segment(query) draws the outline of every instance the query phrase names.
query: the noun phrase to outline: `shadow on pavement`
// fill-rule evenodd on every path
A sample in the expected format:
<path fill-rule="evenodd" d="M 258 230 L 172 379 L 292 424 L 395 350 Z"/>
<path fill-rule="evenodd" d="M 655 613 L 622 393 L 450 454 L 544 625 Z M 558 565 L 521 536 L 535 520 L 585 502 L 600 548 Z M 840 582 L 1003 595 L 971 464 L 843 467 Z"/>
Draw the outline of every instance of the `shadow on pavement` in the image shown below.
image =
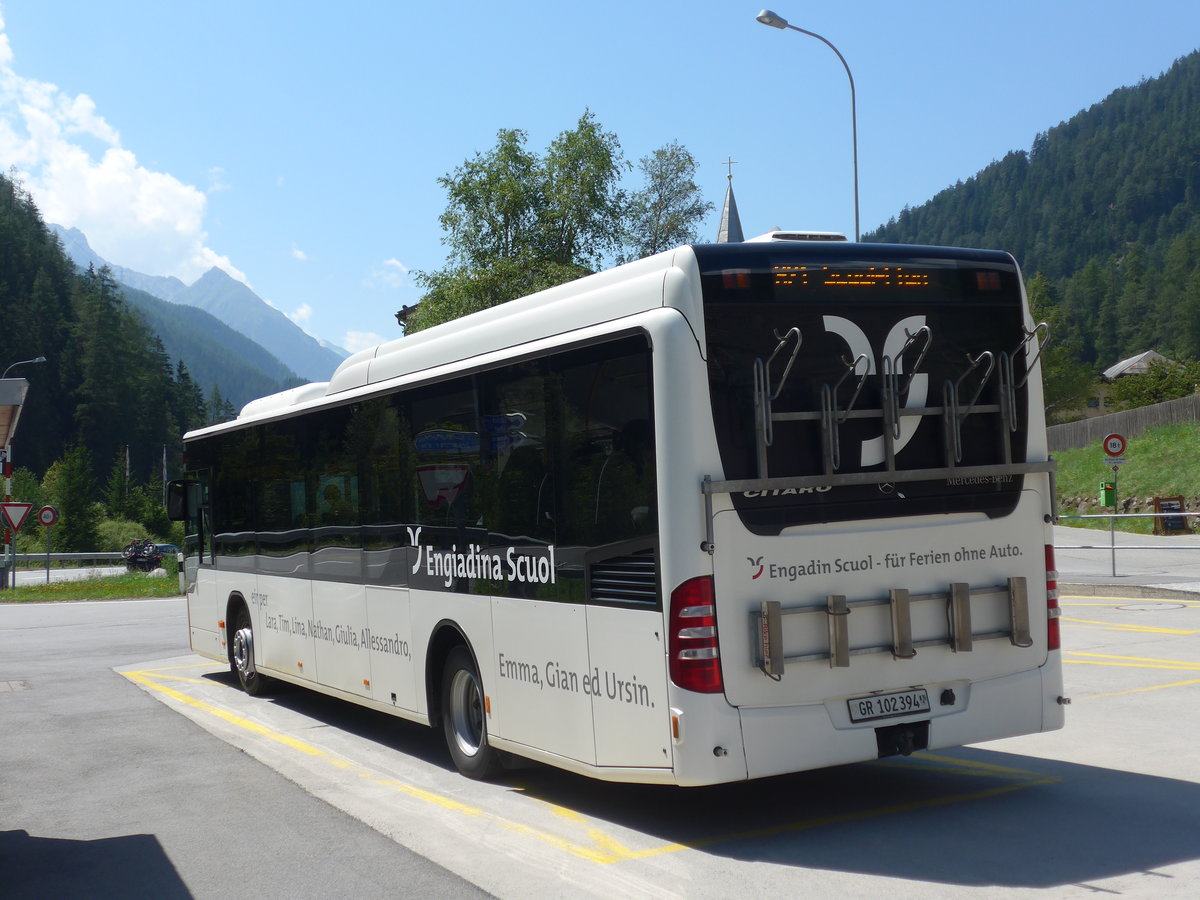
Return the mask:
<path fill-rule="evenodd" d="M 1170 875 L 1155 870 L 1200 858 L 1200 783 L 971 748 L 961 748 L 701 789 L 606 783 L 534 763 L 506 774 L 497 781 L 517 793 L 651 838 L 650 851 L 639 837 L 637 856 L 645 858 L 686 848 L 728 859 L 975 887 L 1047 888 L 1143 872 L 1148 892 L 1170 889 Z M 281 685 L 271 700 L 320 722 L 452 771 L 441 732 L 301 689 Z M 236 680 L 222 672 L 205 677 L 236 690 Z"/>
<path fill-rule="evenodd" d="M 154 835 L 139 834 L 88 841 L 32 836 L 22 830 L 0 831 L 0 895 L 9 900 L 22 898 L 73 897 L 109 898 L 155 898 L 159 900 L 181 900 L 192 897 Z"/>
<path fill-rule="evenodd" d="M 1153 870 L 1200 857 L 1200 784 L 976 749 L 960 749 L 710 788 L 679 789 L 597 784 L 546 768 L 525 772 L 518 788 L 544 801 L 714 855 L 741 860 L 959 885 L 1040 888 L 1087 882 L 1132 873 L 1145 873 L 1148 890 L 1169 888 L 1169 876 Z"/>

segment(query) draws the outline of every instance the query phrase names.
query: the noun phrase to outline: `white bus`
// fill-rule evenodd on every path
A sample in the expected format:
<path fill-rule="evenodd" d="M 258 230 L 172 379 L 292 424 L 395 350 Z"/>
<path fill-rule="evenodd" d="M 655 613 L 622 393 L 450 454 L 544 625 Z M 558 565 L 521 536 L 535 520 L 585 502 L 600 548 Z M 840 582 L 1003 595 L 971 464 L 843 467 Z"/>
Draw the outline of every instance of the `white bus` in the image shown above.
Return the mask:
<path fill-rule="evenodd" d="M 746 243 L 684 246 L 396 340 L 348 358 L 329 380 L 248 403 L 236 420 L 186 434 L 187 480 L 171 485 L 172 515 L 188 519 L 185 570 L 191 646 L 199 654 L 227 662 L 251 695 L 277 679 L 443 729 L 456 768 L 482 779 L 515 755 L 607 780 L 700 786 L 1056 729 L 1063 723 L 1058 617 L 1050 526 L 1054 503 L 1037 360 L 1044 334 L 1030 319 L 1017 264 L 1002 252 L 851 243 L 778 234 Z"/>

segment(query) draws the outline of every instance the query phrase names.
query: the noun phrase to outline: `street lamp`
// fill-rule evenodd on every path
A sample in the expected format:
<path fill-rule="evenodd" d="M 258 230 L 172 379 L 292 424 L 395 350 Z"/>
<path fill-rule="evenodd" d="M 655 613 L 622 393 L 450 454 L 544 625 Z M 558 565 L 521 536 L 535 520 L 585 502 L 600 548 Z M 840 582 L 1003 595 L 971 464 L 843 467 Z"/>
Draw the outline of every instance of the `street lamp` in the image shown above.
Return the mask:
<path fill-rule="evenodd" d="M 26 360 L 15 362 L 7 367 L 3 374 L 0 378 L 7 378 L 11 369 L 21 365 L 27 364 L 42 363 L 46 362 L 47 358 L 43 356 L 38 356 L 38 357 Z"/>
<path fill-rule="evenodd" d="M 856 106 L 854 80 L 849 66 L 839 50 L 829 40 L 818 34 L 790 24 L 787 20 L 770 10 L 764 9 L 756 17 L 757 21 L 774 28 L 792 30 L 816 38 L 833 50 L 844 67 L 849 80 L 851 99 L 854 182 L 855 230 L 855 242 L 860 238 L 857 145 Z"/>

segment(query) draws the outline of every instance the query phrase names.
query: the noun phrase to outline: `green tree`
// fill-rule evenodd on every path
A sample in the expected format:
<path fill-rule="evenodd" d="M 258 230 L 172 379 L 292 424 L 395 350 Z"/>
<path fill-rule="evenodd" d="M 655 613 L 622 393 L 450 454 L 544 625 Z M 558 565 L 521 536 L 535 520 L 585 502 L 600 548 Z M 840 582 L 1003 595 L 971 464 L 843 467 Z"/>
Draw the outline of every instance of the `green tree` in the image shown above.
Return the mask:
<path fill-rule="evenodd" d="M 209 398 L 206 409 L 207 424 L 216 424 L 232 420 L 236 417 L 237 411 L 233 404 L 222 395 L 218 385 L 214 383 Z"/>
<path fill-rule="evenodd" d="M 539 222 L 544 256 L 562 266 L 595 271 L 607 256 L 620 246 L 626 194 L 620 187 L 621 174 L 627 168 L 617 136 L 603 129 L 589 110 L 580 116 L 575 129 L 563 132 L 551 143 L 542 165 L 544 202 L 540 209 Z"/>
<path fill-rule="evenodd" d="M 135 519 L 135 505 L 132 499 L 132 493 L 128 469 L 128 457 L 123 449 L 115 456 L 103 493 L 105 509 L 109 518 L 120 519 Z"/>
<path fill-rule="evenodd" d="M 537 220 L 544 200 L 541 194 L 540 160 L 525 149 L 526 133 L 516 129 L 503 129 L 498 132 L 496 147 L 467 161 L 452 173 L 439 178 L 438 183 L 447 191 L 447 208 L 440 218 L 452 264 L 471 267 L 484 266 L 497 259 L 517 259 L 536 255 Z"/>
<path fill-rule="evenodd" d="M 1039 273 L 1028 282 L 1027 293 L 1034 322 L 1046 322 L 1049 327 L 1050 342 L 1041 356 L 1044 396 L 1048 422 L 1068 421 L 1075 418 L 1094 389 L 1096 378 L 1090 367 L 1078 361 L 1078 342 L 1070 338 L 1057 338 L 1060 324 L 1064 318 L 1057 288 L 1047 277 Z"/>
<path fill-rule="evenodd" d="M 645 180 L 644 187 L 631 195 L 624 225 L 627 248 L 625 259 L 637 259 L 698 240 L 696 226 L 713 208 L 713 203 L 704 200 L 695 182 L 696 163 L 691 153 L 675 141 L 640 159 L 639 166 Z"/>
<path fill-rule="evenodd" d="M 142 524 L 148 535 L 162 536 L 167 534 L 171 528 L 164 502 L 164 488 L 161 474 L 150 478 L 147 483 L 138 486 L 131 492 L 134 509 L 134 520 Z"/>
<path fill-rule="evenodd" d="M 15 501 L 31 503 L 32 509 L 22 529 L 15 537 L 16 553 L 44 552 L 46 533 L 35 518 L 38 511 L 48 504 L 47 497 L 36 474 L 28 468 L 22 467 L 14 471 L 11 482 L 11 495 Z"/>
<path fill-rule="evenodd" d="M 125 311 L 118 286 L 106 266 L 98 272 L 90 268 L 77 283 L 72 295 L 74 318 L 72 338 L 77 352 L 62 362 L 76 387 L 74 392 L 77 439 L 88 449 L 90 458 L 111 459 L 124 441 L 121 434 L 133 417 L 126 414 L 127 404 L 136 398 L 129 389 L 128 373 L 135 354 L 133 342 L 126 328 Z"/>
<path fill-rule="evenodd" d="M 83 444 L 76 444 L 67 449 L 65 456 L 50 467 L 43 482 L 43 487 L 52 504 L 59 510 L 60 520 L 54 531 L 54 546 L 62 552 L 86 552 L 96 549 L 101 508 L 95 502 L 95 485 L 90 452 Z"/>
<path fill-rule="evenodd" d="M 206 406 L 203 392 L 193 379 L 183 361 L 178 360 L 174 378 L 175 388 L 175 396 L 173 406 L 175 416 L 173 426 L 174 432 L 180 435 L 190 430 L 206 424 Z"/>
<path fill-rule="evenodd" d="M 448 266 L 436 271 L 415 273 L 425 293 L 405 326 L 409 334 L 588 274 L 616 255 L 627 231 L 625 221 L 628 199 L 619 182 L 627 167 L 617 137 L 603 128 L 590 111 L 583 112 L 574 128 L 560 133 L 541 156 L 526 149 L 526 133 L 515 129 L 502 129 L 492 150 L 476 155 L 438 181 L 447 193 L 447 209 L 440 218 L 448 251 Z"/>
<path fill-rule="evenodd" d="M 31 503 L 35 512 L 47 504 L 47 497 L 35 473 L 27 467 L 16 468 L 13 473 L 11 483 L 11 494 L 15 501 Z"/>
<path fill-rule="evenodd" d="M 1185 361 L 1153 360 L 1143 374 L 1123 376 L 1115 380 L 1109 390 L 1109 395 L 1121 409 L 1129 409 L 1180 398 L 1195 393 L 1200 383 L 1200 362 L 1192 360 Z"/>

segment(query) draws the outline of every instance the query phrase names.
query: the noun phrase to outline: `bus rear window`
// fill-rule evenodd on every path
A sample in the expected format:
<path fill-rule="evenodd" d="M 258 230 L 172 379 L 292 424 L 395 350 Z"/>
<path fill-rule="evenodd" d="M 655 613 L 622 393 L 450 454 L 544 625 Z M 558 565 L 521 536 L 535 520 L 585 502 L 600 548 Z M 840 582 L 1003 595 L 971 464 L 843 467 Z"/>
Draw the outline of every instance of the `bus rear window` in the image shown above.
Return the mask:
<path fill-rule="evenodd" d="M 702 267 L 710 390 L 725 479 L 732 480 L 823 476 L 825 480 L 802 487 L 753 489 L 733 493 L 734 503 L 748 528 L 762 534 L 798 524 L 973 510 L 1001 516 L 1012 510 L 1022 483 L 1019 474 L 979 475 L 978 468 L 1025 461 L 1027 421 L 1025 375 L 1027 337 L 1017 268 L 1007 254 L 950 250 L 945 257 L 921 255 L 909 247 L 766 245 L 750 267 L 743 244 L 735 267 L 723 265 L 721 247 L 696 248 Z M 927 479 L 850 483 L 842 476 L 913 469 L 941 473 Z M 769 422 L 759 421 L 764 397 L 771 413 Z M 954 468 L 977 470 L 959 478 Z"/>

